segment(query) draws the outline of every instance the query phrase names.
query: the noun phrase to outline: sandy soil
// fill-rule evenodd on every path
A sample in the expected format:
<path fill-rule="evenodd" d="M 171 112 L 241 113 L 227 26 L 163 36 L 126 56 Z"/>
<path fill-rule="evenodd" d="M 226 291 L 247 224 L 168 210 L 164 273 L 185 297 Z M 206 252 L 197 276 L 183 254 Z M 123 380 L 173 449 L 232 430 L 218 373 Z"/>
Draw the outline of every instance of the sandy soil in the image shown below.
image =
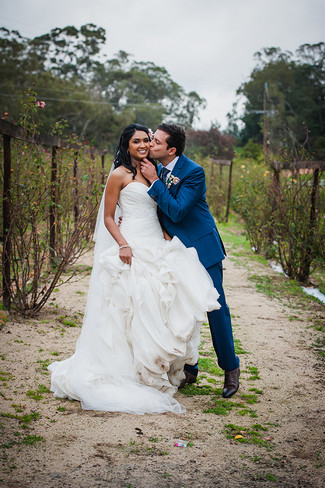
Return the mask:
<path fill-rule="evenodd" d="M 221 389 L 223 379 L 216 371 L 202 372 L 199 387 L 190 388 L 178 393 L 176 398 L 188 409 L 184 415 L 169 414 L 137 416 L 128 414 L 82 411 L 78 402 L 56 399 L 49 391 L 50 377 L 46 369 L 46 363 L 66 358 L 73 353 L 85 305 L 89 272 L 61 287 L 38 319 L 6 321 L 0 331 L 1 348 L 0 365 L 1 395 L 0 400 L 2 448 L 2 468 L 0 486 L 9 487 L 81 488 L 98 487 L 192 487 L 313 487 L 325 487 L 324 462 L 324 367 L 314 347 L 319 334 L 311 325 L 317 319 L 324 320 L 324 307 L 313 302 L 312 306 L 271 298 L 257 292 L 249 277 L 252 273 L 275 274 L 270 268 L 231 256 L 225 262 L 225 288 L 233 317 L 234 333 L 244 351 L 241 355 L 241 388 L 231 400 L 222 402 Z M 207 328 L 202 331 L 202 358 L 212 359 L 210 335 Z M 173 447 L 176 439 L 187 439 L 187 447 Z M 84 258 L 84 265 L 91 264 L 91 255 Z M 216 413 L 202 412 L 211 407 L 217 408 Z M 203 385 L 210 385 L 210 391 L 204 390 Z M 248 429 L 257 433 L 254 438 Z M 190 393 L 208 393 L 199 396 Z M 235 440 L 235 434 L 244 436 Z"/>

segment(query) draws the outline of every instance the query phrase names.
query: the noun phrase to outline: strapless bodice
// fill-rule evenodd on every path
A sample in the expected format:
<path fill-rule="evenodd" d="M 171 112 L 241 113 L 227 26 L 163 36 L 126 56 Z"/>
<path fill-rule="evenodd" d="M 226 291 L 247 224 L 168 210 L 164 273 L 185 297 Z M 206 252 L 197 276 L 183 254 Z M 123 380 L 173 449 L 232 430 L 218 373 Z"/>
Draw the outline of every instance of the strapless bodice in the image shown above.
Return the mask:
<path fill-rule="evenodd" d="M 120 227 L 121 234 L 127 239 L 133 238 L 138 239 L 150 237 L 155 237 L 162 238 L 163 236 L 157 213 L 157 204 L 147 193 L 148 187 L 144 184 L 140 182 L 132 182 L 122 189 L 119 196 L 119 204 L 122 215 L 122 223 Z"/>

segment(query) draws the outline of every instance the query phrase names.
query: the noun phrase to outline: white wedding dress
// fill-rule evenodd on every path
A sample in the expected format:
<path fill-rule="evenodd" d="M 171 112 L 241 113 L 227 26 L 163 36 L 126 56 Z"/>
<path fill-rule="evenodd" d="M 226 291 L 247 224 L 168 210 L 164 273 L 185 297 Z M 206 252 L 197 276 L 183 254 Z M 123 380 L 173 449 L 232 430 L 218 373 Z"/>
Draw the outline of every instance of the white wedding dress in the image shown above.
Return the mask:
<path fill-rule="evenodd" d="M 186 411 L 173 397 L 183 376 L 183 363 L 194 364 L 198 361 L 199 328 L 205 317 L 205 312 L 219 308 L 217 292 L 213 286 L 211 278 L 199 261 L 195 248 L 186 248 L 176 236 L 170 242 L 164 239 L 157 215 L 157 204 L 147 193 L 147 186 L 139 182 L 131 182 L 120 192 L 119 203 L 123 216 L 120 231 L 132 248 L 133 257 L 131 267 L 120 260 L 118 247 L 115 241 L 96 256 L 88 294 L 87 306 L 81 333 L 73 356 L 61 362 L 54 362 L 48 368 L 52 372 L 51 389 L 56 397 L 65 397 L 80 401 L 83 409 L 126 412 L 135 414 L 172 412 L 179 413 Z"/>

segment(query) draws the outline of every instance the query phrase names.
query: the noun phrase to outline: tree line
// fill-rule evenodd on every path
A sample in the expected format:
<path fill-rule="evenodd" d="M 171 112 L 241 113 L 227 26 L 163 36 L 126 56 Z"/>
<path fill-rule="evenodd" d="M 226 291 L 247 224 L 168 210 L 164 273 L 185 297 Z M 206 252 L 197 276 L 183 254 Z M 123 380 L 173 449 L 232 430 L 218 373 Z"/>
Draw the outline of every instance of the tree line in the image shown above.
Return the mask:
<path fill-rule="evenodd" d="M 274 154 L 287 148 L 296 149 L 303 146 L 309 153 L 312 159 L 325 159 L 325 42 L 320 42 L 316 44 L 303 44 L 294 53 L 273 47 L 263 49 L 255 54 L 256 65 L 249 77 L 237 90 L 238 98 L 244 98 L 244 110 L 242 116 L 238 112 L 238 107 L 235 103 L 233 109 L 228 115 L 229 130 L 237 139 L 240 145 L 245 146 L 249 141 L 260 144 L 264 142 Z"/>
<path fill-rule="evenodd" d="M 45 132 L 62 119 L 67 121 L 67 133 L 75 132 L 79 139 L 91 141 L 94 145 L 107 147 L 107 143 L 115 144 L 121 131 L 127 124 L 135 122 L 154 128 L 163 120 L 176 122 L 188 129 L 188 147 L 190 151 L 206 152 L 206 139 L 210 149 L 220 157 L 220 135 L 228 134 L 228 139 L 222 142 L 222 146 L 229 145 L 229 134 L 233 138 L 232 145 L 241 146 L 266 143 L 271 152 L 276 153 L 287 148 L 297 148 L 304 145 L 313 159 L 325 159 L 325 43 L 305 44 L 299 47 L 294 54 L 275 47 L 264 48 L 255 54 L 256 64 L 249 77 L 237 90 L 238 97 L 244 100 L 244 111 L 239 114 L 238 101 L 228 114 L 228 127 L 223 133 L 212 123 L 210 131 L 194 131 L 193 126 L 199 118 L 199 111 L 205 107 L 206 101 L 194 91 L 187 92 L 173 80 L 166 69 L 149 61 L 141 62 L 134 60 L 131 54 L 121 51 L 109 60 L 103 52 L 103 47 L 106 41 L 106 33 L 104 29 L 93 24 L 85 24 L 79 29 L 73 26 L 52 29 L 49 33 L 30 39 L 21 35 L 18 31 L 0 28 L 0 103 L 2 115 L 19 124 L 23 93 L 32 87 L 47 105 L 40 118 Z"/>
<path fill-rule="evenodd" d="M 20 102 L 24 92 L 33 86 L 40 100 L 45 101 L 46 107 L 42 115 L 41 120 L 45 132 L 54 126 L 57 121 L 63 119 L 67 121 L 69 132 L 74 131 L 79 138 L 91 141 L 98 146 L 107 145 L 107 141 L 115 141 L 123 128 L 128 124 L 134 122 L 147 125 L 154 128 L 164 119 L 177 122 L 188 129 L 198 117 L 198 110 L 205 105 L 205 100 L 193 91 L 188 93 L 172 79 L 167 70 L 150 62 L 139 62 L 134 60 L 131 55 L 120 50 L 114 58 L 107 59 L 101 50 L 106 41 L 105 30 L 92 24 L 87 24 L 78 29 L 72 26 L 52 29 L 49 33 L 31 39 L 24 37 L 16 30 L 0 29 L 0 101 L 2 112 L 14 122 L 19 122 L 21 107 Z"/>

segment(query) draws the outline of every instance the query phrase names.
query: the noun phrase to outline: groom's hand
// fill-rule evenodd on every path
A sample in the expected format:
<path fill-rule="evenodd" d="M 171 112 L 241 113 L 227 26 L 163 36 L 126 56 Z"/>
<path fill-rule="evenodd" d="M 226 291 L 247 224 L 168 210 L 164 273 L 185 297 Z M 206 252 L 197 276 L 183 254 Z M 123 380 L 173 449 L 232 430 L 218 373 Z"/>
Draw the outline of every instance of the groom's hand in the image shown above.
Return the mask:
<path fill-rule="evenodd" d="M 152 184 L 155 181 L 159 179 L 155 167 L 148 159 L 144 158 L 141 163 L 141 172 L 144 177 Z"/>

